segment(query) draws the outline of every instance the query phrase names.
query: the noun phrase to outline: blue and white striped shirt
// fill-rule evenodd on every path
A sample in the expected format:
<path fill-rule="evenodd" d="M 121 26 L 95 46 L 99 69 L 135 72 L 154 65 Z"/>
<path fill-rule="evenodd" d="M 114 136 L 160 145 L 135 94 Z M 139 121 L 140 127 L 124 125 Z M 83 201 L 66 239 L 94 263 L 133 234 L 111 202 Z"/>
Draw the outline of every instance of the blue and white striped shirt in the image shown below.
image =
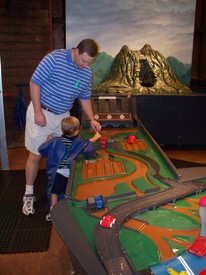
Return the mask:
<path fill-rule="evenodd" d="M 42 105 L 48 108 L 55 113 L 63 113 L 68 111 L 72 108 L 74 100 L 79 97 L 80 99 L 85 100 L 90 99 L 91 94 L 92 72 L 90 68 L 85 68 L 81 69 L 76 66 L 72 61 L 71 53 L 73 49 L 58 49 L 60 50 L 55 50 L 45 56 L 39 64 L 32 76 L 31 80 L 37 85 L 41 87 L 41 101 Z"/>

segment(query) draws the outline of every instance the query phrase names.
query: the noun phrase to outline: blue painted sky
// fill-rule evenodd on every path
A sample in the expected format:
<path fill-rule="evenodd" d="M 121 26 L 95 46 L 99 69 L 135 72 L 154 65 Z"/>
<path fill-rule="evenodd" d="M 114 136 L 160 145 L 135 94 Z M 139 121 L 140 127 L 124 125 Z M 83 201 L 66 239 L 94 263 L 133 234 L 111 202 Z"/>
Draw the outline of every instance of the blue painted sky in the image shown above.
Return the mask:
<path fill-rule="evenodd" d="M 108 54 L 114 56 L 119 52 L 123 45 L 127 45 L 132 50 L 140 50 L 145 44 L 149 44 L 155 50 L 157 50 L 166 57 L 170 56 L 174 56 L 184 63 L 191 63 L 192 53 L 195 9 L 196 0 L 105 0 L 66 0 L 66 46 L 69 48 L 77 45 L 79 41 L 85 38 L 93 38 L 99 43 L 101 52 L 105 51 Z"/>

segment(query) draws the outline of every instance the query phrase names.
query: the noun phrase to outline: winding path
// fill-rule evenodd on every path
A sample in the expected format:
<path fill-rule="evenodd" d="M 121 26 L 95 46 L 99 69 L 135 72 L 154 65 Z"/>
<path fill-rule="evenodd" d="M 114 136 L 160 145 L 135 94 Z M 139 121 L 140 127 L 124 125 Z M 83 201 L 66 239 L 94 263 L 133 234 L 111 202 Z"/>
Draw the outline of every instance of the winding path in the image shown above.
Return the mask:
<path fill-rule="evenodd" d="M 114 226 L 110 229 L 101 227 L 99 223 L 96 228 L 94 243 L 95 241 L 95 246 L 102 262 L 108 273 L 109 274 L 115 274 L 128 275 L 132 274 L 145 275 L 153 274 L 151 270 L 147 269 L 142 271 L 137 271 L 132 264 L 130 260 L 127 256 L 119 241 L 119 232 L 121 228 L 123 223 L 127 221 L 130 217 L 145 210 L 163 205 L 167 203 L 172 202 L 178 198 L 182 198 L 189 195 L 200 192 L 206 188 L 205 183 L 194 183 L 190 182 L 186 183 L 182 183 L 171 179 L 166 179 L 162 177 L 159 173 L 159 164 L 147 156 L 139 155 L 136 153 L 131 153 L 144 159 L 151 164 L 152 170 L 151 174 L 155 177 L 159 179 L 170 187 L 168 190 L 165 190 L 149 196 L 138 198 L 126 203 L 112 209 L 108 214 L 112 215 L 116 218 L 116 222 Z"/>

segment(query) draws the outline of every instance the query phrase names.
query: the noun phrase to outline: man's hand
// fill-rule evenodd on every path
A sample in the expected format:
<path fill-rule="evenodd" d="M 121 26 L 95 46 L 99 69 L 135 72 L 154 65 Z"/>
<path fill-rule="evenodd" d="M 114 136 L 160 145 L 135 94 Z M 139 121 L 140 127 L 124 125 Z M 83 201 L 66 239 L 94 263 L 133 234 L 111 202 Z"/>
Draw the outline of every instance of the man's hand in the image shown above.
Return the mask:
<path fill-rule="evenodd" d="M 92 129 L 96 132 L 100 132 L 101 130 L 101 126 L 99 122 L 95 120 L 90 120 L 90 124 Z"/>
<path fill-rule="evenodd" d="M 42 127 L 46 126 L 47 122 L 46 121 L 45 114 L 44 116 L 43 112 L 37 112 L 39 113 L 34 113 L 34 120 L 35 124 L 36 124 L 41 127 Z"/>

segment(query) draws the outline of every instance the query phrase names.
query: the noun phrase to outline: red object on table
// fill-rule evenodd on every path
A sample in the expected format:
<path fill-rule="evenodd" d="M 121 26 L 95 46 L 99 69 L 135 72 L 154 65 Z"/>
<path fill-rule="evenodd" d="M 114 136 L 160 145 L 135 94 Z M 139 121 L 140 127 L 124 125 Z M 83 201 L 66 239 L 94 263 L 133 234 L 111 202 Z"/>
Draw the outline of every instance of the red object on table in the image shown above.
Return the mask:
<path fill-rule="evenodd" d="M 102 149 L 105 149 L 106 147 L 106 137 L 101 137 L 100 140 L 100 145 Z"/>
<path fill-rule="evenodd" d="M 128 143 L 132 144 L 136 143 L 136 136 L 134 135 L 129 135 L 128 138 Z"/>
<path fill-rule="evenodd" d="M 188 251 L 198 256 L 203 257 L 206 253 L 206 237 L 202 236 L 198 236 L 198 237 L 195 241 L 188 249 Z"/>
<path fill-rule="evenodd" d="M 100 225 L 103 227 L 112 228 L 113 224 L 115 224 L 116 219 L 111 215 L 106 215 L 108 216 L 104 216 L 100 222 Z"/>

